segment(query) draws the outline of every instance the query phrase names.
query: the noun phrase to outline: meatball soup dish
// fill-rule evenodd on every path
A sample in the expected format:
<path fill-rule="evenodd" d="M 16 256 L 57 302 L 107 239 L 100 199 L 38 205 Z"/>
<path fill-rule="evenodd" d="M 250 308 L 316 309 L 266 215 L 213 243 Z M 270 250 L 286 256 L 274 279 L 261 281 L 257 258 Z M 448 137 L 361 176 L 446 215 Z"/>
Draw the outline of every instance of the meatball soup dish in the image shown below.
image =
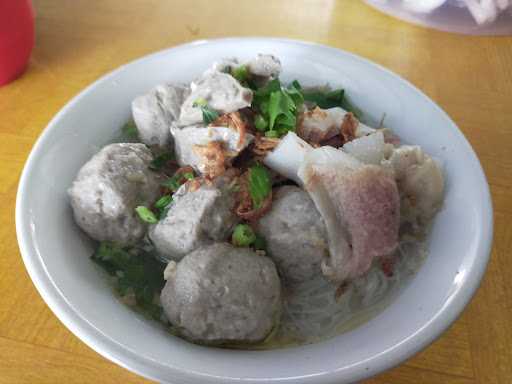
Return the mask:
<path fill-rule="evenodd" d="M 426 241 L 431 224 L 443 201 L 444 175 L 438 162 L 413 143 L 403 143 L 384 122 L 376 127 L 365 125 L 365 113 L 352 104 L 343 90 L 320 84 L 316 87 L 303 87 L 297 80 L 287 84 L 279 80 L 282 68 L 278 57 L 261 53 L 246 63 L 233 58 L 216 62 L 189 84 L 161 84 L 132 100 L 132 119 L 123 128 L 123 139 L 100 149 L 80 170 L 68 191 L 75 222 L 98 245 L 91 259 L 111 278 L 113 290 L 123 303 L 165 325 L 169 333 L 199 344 L 231 348 L 264 349 L 316 342 L 356 327 L 381 311 L 419 268 L 426 256 Z"/>

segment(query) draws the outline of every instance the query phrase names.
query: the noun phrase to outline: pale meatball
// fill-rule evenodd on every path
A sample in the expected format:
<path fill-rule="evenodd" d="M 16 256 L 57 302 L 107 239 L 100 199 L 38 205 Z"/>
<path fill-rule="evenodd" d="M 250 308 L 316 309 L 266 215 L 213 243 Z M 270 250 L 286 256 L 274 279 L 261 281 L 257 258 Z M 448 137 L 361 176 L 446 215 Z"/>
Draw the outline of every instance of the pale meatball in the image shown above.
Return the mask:
<path fill-rule="evenodd" d="M 253 95 L 251 90 L 242 86 L 235 78 L 228 74 L 222 72 L 208 71 L 199 79 L 191 83 L 191 92 L 184 102 L 181 108 L 179 123 L 180 126 L 187 126 L 203 122 L 201 107 L 193 106 L 198 99 L 204 99 L 207 103 L 209 107 L 222 114 L 233 112 L 251 105 Z"/>
<path fill-rule="evenodd" d="M 238 219 L 234 212 L 235 199 L 227 189 L 204 185 L 195 191 L 186 192 L 174 200 L 165 218 L 149 228 L 149 237 L 162 257 L 171 260 L 178 260 L 188 253 L 203 245 L 216 241 L 222 241 L 227 239 L 231 233 L 234 226 L 238 223 Z"/>
<path fill-rule="evenodd" d="M 76 223 L 92 238 L 99 241 L 112 241 L 124 245 L 132 244 L 144 236 L 147 227 L 137 216 L 135 209 L 138 205 L 151 205 L 159 195 L 159 183 L 158 176 L 147 168 L 153 157 L 149 149 L 144 144 L 112 144 L 105 147 L 88 161 L 80 170 L 69 192 L 72 207 Z"/>
<path fill-rule="evenodd" d="M 254 75 L 266 78 L 277 78 L 281 71 L 281 64 L 280 60 L 276 57 L 270 54 L 258 54 L 257 57 L 251 60 L 247 63 L 247 67 L 250 73 Z"/>
<path fill-rule="evenodd" d="M 165 149 L 171 139 L 170 128 L 171 124 L 179 118 L 180 110 L 182 104 L 190 91 L 187 87 L 178 85 L 164 84 L 156 87 L 146 94 L 135 98 L 132 103 L 132 112 L 133 118 L 138 130 L 138 134 L 141 142 L 148 145 L 154 145 Z"/>
<path fill-rule="evenodd" d="M 200 147 L 205 147 L 210 143 L 219 142 L 226 157 L 225 162 L 229 161 L 235 157 L 253 141 L 254 136 L 248 133 L 244 135 L 243 141 L 240 143 L 240 134 L 233 129 L 226 127 L 217 127 L 211 126 L 207 127 L 201 126 L 192 126 L 181 128 L 174 126 L 170 129 L 174 137 L 174 142 L 176 158 L 180 166 L 190 165 L 198 172 L 202 174 L 207 170 L 207 164 L 205 157 L 201 155 Z"/>
<path fill-rule="evenodd" d="M 414 225 L 420 227 L 428 223 L 434 216 L 440 208 L 442 204 L 444 193 L 444 179 L 442 171 L 439 165 L 427 154 L 418 146 L 403 145 L 393 151 L 389 159 L 383 162 L 385 166 L 391 166 L 395 173 L 401 195 L 402 215 Z"/>
<path fill-rule="evenodd" d="M 324 222 L 307 192 L 298 187 L 292 186 L 286 186 L 278 189 L 274 196 L 271 211 L 259 220 L 258 231 L 266 239 L 269 255 L 275 262 L 281 274 L 287 281 L 292 283 L 305 281 L 321 273 L 321 263 L 324 257 L 328 256 L 327 234 Z"/>
<path fill-rule="evenodd" d="M 184 257 L 176 266 L 170 269 L 167 282 L 161 294 L 161 302 L 165 313 L 169 320 L 184 336 L 196 341 L 212 344 L 231 342 L 255 343 L 264 339 L 272 330 L 279 318 L 281 303 L 280 282 L 274 263 L 269 258 L 258 255 L 248 248 L 236 248 L 226 243 L 216 243 L 198 249 Z"/>

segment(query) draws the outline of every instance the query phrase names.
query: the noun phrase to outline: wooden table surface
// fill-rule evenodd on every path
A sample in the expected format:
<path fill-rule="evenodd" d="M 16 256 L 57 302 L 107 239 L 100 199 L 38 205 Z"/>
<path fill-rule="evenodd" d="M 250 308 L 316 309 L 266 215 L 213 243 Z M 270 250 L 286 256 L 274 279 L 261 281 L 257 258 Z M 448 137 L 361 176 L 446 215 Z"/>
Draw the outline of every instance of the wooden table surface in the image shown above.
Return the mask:
<path fill-rule="evenodd" d="M 512 254 L 512 86 L 512 37 L 470 37 L 444 33 L 413 26 L 380 14 L 355 0 L 275 0 L 256 3 L 247 0 L 229 1 L 168 0 L 108 0 L 98 1 L 36 0 L 36 44 L 28 70 L 22 78 L 0 89 L 0 201 L 5 202 L 0 214 L 0 383 L 143 383 L 147 381 L 108 361 L 86 346 L 63 326 L 47 307 L 36 291 L 23 266 L 16 239 L 14 217 L 16 188 L 22 167 L 35 140 L 55 113 L 85 86 L 112 69 L 145 54 L 196 39 L 230 36 L 276 36 L 315 41 L 354 52 L 389 68 L 412 82 L 448 112 L 466 135 L 481 160 L 491 186 L 495 212 L 495 235 L 491 262 L 477 295 L 454 325 L 438 340 L 425 350 L 397 368 L 371 379 L 366 383 L 458 383 L 512 383 Z"/>

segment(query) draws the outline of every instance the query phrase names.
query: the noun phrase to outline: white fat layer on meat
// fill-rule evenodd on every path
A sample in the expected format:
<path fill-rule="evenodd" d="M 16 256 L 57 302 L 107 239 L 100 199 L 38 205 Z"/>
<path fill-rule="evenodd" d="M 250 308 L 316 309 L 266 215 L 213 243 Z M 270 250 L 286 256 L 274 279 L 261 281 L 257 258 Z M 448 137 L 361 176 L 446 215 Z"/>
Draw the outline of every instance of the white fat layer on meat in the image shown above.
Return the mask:
<path fill-rule="evenodd" d="M 288 132 L 281 140 L 277 147 L 264 158 L 264 164 L 281 175 L 294 181 L 301 185 L 302 181 L 298 174 L 299 168 L 303 161 L 306 154 L 313 149 L 312 146 L 299 137 L 293 132 Z"/>
<path fill-rule="evenodd" d="M 353 156 L 359 160 L 367 164 L 373 164 L 378 165 L 384 160 L 386 152 L 392 144 L 386 144 L 384 140 L 384 136 L 381 131 L 377 131 L 368 135 L 355 139 L 344 144 L 342 148 L 343 151 Z"/>

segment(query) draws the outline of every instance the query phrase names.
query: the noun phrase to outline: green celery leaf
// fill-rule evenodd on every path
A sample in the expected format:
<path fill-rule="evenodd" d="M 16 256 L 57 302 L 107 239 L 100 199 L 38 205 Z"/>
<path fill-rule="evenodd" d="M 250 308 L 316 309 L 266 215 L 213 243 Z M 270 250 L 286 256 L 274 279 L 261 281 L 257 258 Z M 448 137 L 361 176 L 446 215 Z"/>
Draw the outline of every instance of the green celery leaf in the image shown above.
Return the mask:
<path fill-rule="evenodd" d="M 326 91 L 303 91 L 304 100 L 313 103 L 319 107 L 325 109 L 340 107 L 349 112 L 352 112 L 357 118 L 361 118 L 362 114 L 362 111 L 351 103 L 347 98 L 343 89 L 336 89 L 338 90 Z"/>
<path fill-rule="evenodd" d="M 279 116 L 284 115 L 285 117 L 280 119 L 282 122 L 286 120 L 287 124 L 294 120 L 295 116 L 296 108 L 295 104 L 292 98 L 282 91 L 278 91 L 271 93 L 270 98 L 268 111 L 269 117 L 269 127 L 271 131 L 273 129 L 276 122 L 276 120 Z"/>
<path fill-rule="evenodd" d="M 136 248 L 121 247 L 113 243 L 106 242 L 102 242 L 93 255 L 92 259 L 110 274 L 118 277 L 116 283 L 116 289 L 122 297 L 131 291 L 135 294 L 136 302 L 136 308 L 158 320 L 161 314 L 161 308 L 157 305 L 153 303 L 153 298 L 160 293 L 165 283 L 162 275 L 166 265 L 158 261 L 153 253 Z"/>
<path fill-rule="evenodd" d="M 137 139 L 138 137 L 138 130 L 133 120 L 131 120 L 124 124 L 122 128 L 122 130 L 123 134 L 128 138 L 133 139 Z"/>
<path fill-rule="evenodd" d="M 249 169 L 249 191 L 253 203 L 253 207 L 256 209 L 260 208 L 263 202 L 269 195 L 271 191 L 272 186 L 270 176 L 266 168 L 259 164 L 254 166 Z"/>
<path fill-rule="evenodd" d="M 281 90 L 281 84 L 279 79 L 274 79 L 270 81 L 265 85 L 254 92 L 254 96 L 255 98 L 259 98 L 268 96 L 273 92 Z"/>
<path fill-rule="evenodd" d="M 294 103 L 295 103 L 296 108 L 299 109 L 302 105 L 304 102 L 304 96 L 302 92 L 302 89 L 299 83 L 295 80 L 290 86 L 286 88 L 286 94 L 292 98 Z"/>
<path fill-rule="evenodd" d="M 165 152 L 161 154 L 156 156 L 150 163 L 149 168 L 153 170 L 159 170 L 164 167 L 167 163 L 169 161 L 174 159 L 174 154 L 171 152 Z"/>
<path fill-rule="evenodd" d="M 325 109 L 337 107 L 341 107 L 343 101 L 344 95 L 344 89 L 340 89 L 326 92 L 322 91 L 304 91 L 304 99 L 315 104 L 319 107 Z"/>

